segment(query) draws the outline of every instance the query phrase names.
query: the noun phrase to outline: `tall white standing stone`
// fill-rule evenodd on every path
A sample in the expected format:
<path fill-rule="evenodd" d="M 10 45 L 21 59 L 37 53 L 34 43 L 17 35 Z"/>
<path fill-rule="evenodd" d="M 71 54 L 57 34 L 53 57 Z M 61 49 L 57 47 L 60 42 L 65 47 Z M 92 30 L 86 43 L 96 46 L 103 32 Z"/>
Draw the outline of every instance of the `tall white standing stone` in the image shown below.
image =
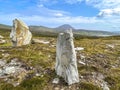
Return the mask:
<path fill-rule="evenodd" d="M 12 39 L 13 46 L 20 46 L 30 44 L 32 36 L 31 31 L 30 33 L 29 28 L 23 21 L 16 19 L 14 20 L 13 21 L 13 25 L 10 35 L 11 41 Z"/>
<path fill-rule="evenodd" d="M 55 68 L 57 75 L 58 75 L 64 78 L 64 79 L 68 84 L 69 85 L 73 84 L 74 83 L 78 83 L 79 81 L 78 69 L 77 68 L 76 55 L 74 47 L 73 39 L 73 35 L 72 30 L 69 30 L 64 33 L 60 33 L 57 40 L 56 56 L 56 64 Z"/>

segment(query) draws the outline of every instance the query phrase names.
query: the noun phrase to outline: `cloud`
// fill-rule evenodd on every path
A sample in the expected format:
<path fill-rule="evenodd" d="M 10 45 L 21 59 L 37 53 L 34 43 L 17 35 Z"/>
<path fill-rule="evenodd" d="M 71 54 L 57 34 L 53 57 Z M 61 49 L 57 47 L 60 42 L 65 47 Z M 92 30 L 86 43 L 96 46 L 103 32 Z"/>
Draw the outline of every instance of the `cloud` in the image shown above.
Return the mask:
<path fill-rule="evenodd" d="M 37 15 L 33 15 L 31 16 L 27 15 L 15 14 L 17 13 L 13 14 L 7 14 L 1 13 L 0 16 L 0 21 L 1 19 L 0 23 L 5 22 L 9 22 L 10 26 L 12 21 L 14 18 L 19 18 L 23 20 L 29 24 L 30 26 L 30 24 L 33 25 L 47 24 L 45 25 L 51 24 L 49 25 L 53 24 L 54 27 L 55 24 L 60 25 L 64 23 L 73 24 L 87 23 L 91 23 L 102 22 L 101 20 L 97 20 L 97 18 L 95 17 L 92 18 L 88 17 L 82 17 L 80 16 L 76 17 L 68 16 L 64 16 L 60 13 L 56 13 L 56 15 L 59 17 L 49 17 Z M 4 18 L 5 17 L 7 18 Z"/>
<path fill-rule="evenodd" d="M 65 16 L 61 13 L 55 13 L 54 16 L 57 17 L 62 17 Z"/>
<path fill-rule="evenodd" d="M 104 9 L 100 11 L 98 15 L 99 17 L 103 17 L 108 16 L 106 17 L 111 16 L 117 15 L 118 17 L 120 14 L 120 8 L 116 8 L 112 9 Z"/>
<path fill-rule="evenodd" d="M 112 8 L 119 8 L 120 6 L 120 0 L 86 0 L 86 3 L 95 7 L 99 9 L 103 9 Z"/>
<path fill-rule="evenodd" d="M 23 15 L 15 13 L 13 14 L 14 13 L 10 14 L 0 13 L 0 23 L 6 24 L 6 23 L 10 25 L 12 25 L 12 20 L 16 18 L 23 20 L 27 25 L 41 25 L 51 27 L 56 27 L 63 24 L 69 24 L 76 28 L 90 29 L 93 30 L 110 30 L 108 31 L 115 29 L 115 30 L 119 30 L 120 19 L 118 19 L 118 17 L 111 18 L 105 17 L 104 17 L 100 19 L 96 17 L 85 17 L 79 16 L 75 17 L 71 16 L 66 16 L 54 17 L 56 16 L 52 17 L 48 17 L 39 15 L 33 15 L 31 16 L 27 15 Z"/>
<path fill-rule="evenodd" d="M 52 4 L 60 3 L 63 2 L 61 3 L 74 4 L 79 4 L 83 2 L 85 2 L 87 4 L 92 6 L 101 10 L 102 9 L 115 8 L 119 8 L 120 6 L 120 0 L 35 0 L 39 3 L 37 4 L 44 4 L 42 5 L 47 4 L 53 5 Z"/>
<path fill-rule="evenodd" d="M 86 2 L 87 4 L 92 6 L 98 9 L 99 9 L 100 12 L 98 13 L 97 18 L 103 21 L 100 26 L 104 28 L 102 29 L 111 30 L 118 30 L 119 31 L 120 30 L 119 26 L 120 22 L 120 0 L 86 0 Z M 100 28 L 98 25 L 97 28 Z"/>

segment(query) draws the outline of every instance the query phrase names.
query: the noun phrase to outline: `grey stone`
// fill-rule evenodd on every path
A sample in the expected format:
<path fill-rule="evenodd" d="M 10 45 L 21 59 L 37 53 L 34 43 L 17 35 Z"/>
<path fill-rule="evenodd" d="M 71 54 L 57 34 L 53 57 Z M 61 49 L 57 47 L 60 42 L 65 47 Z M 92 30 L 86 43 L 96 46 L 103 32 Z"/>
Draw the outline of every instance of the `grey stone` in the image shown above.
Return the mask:
<path fill-rule="evenodd" d="M 10 74 L 15 73 L 16 69 L 14 66 L 8 67 L 8 66 L 4 68 L 4 73 L 6 74 Z"/>
<path fill-rule="evenodd" d="M 75 48 L 74 50 L 73 35 L 72 30 L 69 30 L 64 33 L 60 33 L 57 40 L 56 55 L 56 64 L 55 68 L 57 75 L 58 75 L 64 78 L 64 79 L 68 84 L 69 85 L 76 83 L 80 82 L 79 81 L 79 78 L 77 66 Z"/>
<path fill-rule="evenodd" d="M 85 65 L 85 63 L 81 61 L 78 61 L 79 64 Z"/>

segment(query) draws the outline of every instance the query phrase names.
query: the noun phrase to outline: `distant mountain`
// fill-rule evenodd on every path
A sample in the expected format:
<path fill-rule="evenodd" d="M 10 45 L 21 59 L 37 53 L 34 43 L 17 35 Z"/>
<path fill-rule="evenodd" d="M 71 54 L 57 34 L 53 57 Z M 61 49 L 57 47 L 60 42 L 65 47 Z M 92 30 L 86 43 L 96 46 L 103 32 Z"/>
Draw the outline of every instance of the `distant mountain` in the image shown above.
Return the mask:
<path fill-rule="evenodd" d="M 53 36 L 57 36 L 57 32 L 55 31 L 51 28 L 50 28 L 43 26 L 29 26 L 30 31 L 33 33 L 41 35 Z"/>
<path fill-rule="evenodd" d="M 74 31 L 74 29 L 71 25 L 67 24 L 63 24 L 65 25 L 62 25 L 58 27 L 54 28 L 54 30 L 60 31 L 64 31 L 69 29 L 73 29 Z"/>
<path fill-rule="evenodd" d="M 64 32 L 66 30 L 71 28 L 72 29 L 73 29 L 73 32 L 75 36 L 81 36 L 79 35 L 86 36 L 109 36 L 116 35 L 120 35 L 120 32 L 119 34 L 117 33 L 105 31 L 92 30 L 78 29 L 73 28 L 72 26 L 67 24 L 63 24 L 65 25 L 62 25 L 56 28 L 51 28 L 43 26 L 29 26 L 31 32 L 37 34 L 51 36 L 56 36 L 59 34 L 57 33 Z M 11 26 L 2 24 L 0 24 L 0 30 L 11 30 Z"/>
<path fill-rule="evenodd" d="M 104 31 L 96 30 L 89 30 L 81 29 L 77 29 L 73 32 L 76 34 L 84 35 L 91 36 L 108 36 L 117 35 L 113 32 Z"/>
<path fill-rule="evenodd" d="M 120 35 L 120 31 L 114 31 L 112 32 L 116 34 L 116 35 Z"/>
<path fill-rule="evenodd" d="M 56 28 L 54 28 L 54 30 L 60 32 L 64 32 L 66 30 L 71 28 L 72 29 L 74 34 L 76 35 L 80 35 L 93 36 L 106 36 L 117 35 L 113 32 L 103 31 L 98 30 L 100 31 L 96 30 L 90 30 L 80 29 L 76 29 L 72 27 L 72 26 L 68 24 L 63 24 L 65 25 L 62 25 Z"/>
<path fill-rule="evenodd" d="M 0 24 L 0 31 L 2 29 L 7 30 L 11 30 L 11 26 L 2 24 Z"/>

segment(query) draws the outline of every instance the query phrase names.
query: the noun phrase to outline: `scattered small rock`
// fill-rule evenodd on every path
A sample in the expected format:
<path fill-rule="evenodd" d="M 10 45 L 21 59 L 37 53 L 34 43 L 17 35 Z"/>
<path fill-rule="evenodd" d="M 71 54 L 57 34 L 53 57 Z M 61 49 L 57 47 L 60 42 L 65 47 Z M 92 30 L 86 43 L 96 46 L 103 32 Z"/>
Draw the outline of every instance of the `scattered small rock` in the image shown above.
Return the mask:
<path fill-rule="evenodd" d="M 79 77 L 83 79 L 85 77 L 81 76 Z"/>
<path fill-rule="evenodd" d="M 106 82 L 103 82 L 101 86 L 102 86 L 103 90 L 110 90 Z"/>
<path fill-rule="evenodd" d="M 107 47 L 112 48 L 114 48 L 116 46 L 112 44 L 107 44 L 106 43 Z"/>
<path fill-rule="evenodd" d="M 51 45 L 51 47 L 56 47 L 56 45 Z"/>
<path fill-rule="evenodd" d="M 4 68 L 4 74 L 11 74 L 15 73 L 16 69 L 14 66 L 9 67 L 9 66 L 5 67 Z"/>
<path fill-rule="evenodd" d="M 0 59 L 0 78 L 7 82 L 7 83 L 11 83 L 13 86 L 17 86 L 18 85 L 28 76 L 29 72 L 30 71 L 32 70 L 27 68 L 29 67 L 22 62 L 20 62 L 17 58 L 13 58 L 15 59 L 12 59 L 8 64 L 6 60 L 4 60 Z"/>
<path fill-rule="evenodd" d="M 34 74 L 39 77 L 40 76 L 42 75 L 39 73 Z"/>
<path fill-rule="evenodd" d="M 48 41 L 36 39 L 33 39 L 33 42 L 36 43 L 48 44 L 51 42 Z"/>
<path fill-rule="evenodd" d="M 81 61 L 78 61 L 79 64 L 85 65 L 85 63 Z"/>
<path fill-rule="evenodd" d="M 76 47 L 75 50 L 77 51 L 81 51 L 85 49 L 82 47 Z"/>
<path fill-rule="evenodd" d="M 15 87 L 19 85 L 21 83 L 14 83 L 13 86 Z"/>
<path fill-rule="evenodd" d="M 85 58 L 85 56 L 80 54 L 80 57 L 83 61 Z"/>
<path fill-rule="evenodd" d="M 58 84 L 59 82 L 59 78 L 54 78 L 56 79 L 53 79 L 52 83 L 54 84 Z"/>

